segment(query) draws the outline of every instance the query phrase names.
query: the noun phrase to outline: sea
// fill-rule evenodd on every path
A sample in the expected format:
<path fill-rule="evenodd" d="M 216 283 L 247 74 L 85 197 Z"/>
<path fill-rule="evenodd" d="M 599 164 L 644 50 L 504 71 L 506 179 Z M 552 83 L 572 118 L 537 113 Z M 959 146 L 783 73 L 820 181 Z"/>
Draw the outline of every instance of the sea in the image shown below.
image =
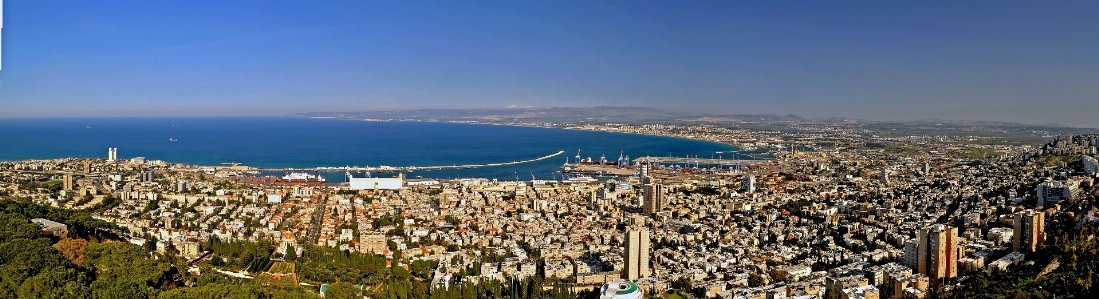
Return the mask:
<path fill-rule="evenodd" d="M 582 158 L 617 160 L 621 154 L 635 159 L 645 155 L 734 159 L 731 153 L 739 148 L 720 143 L 669 137 L 584 130 L 438 122 L 382 122 L 273 116 L 269 117 L 166 117 L 144 118 L 46 118 L 0 119 L 0 161 L 66 158 L 107 158 L 108 148 L 118 148 L 118 159 L 141 157 L 151 160 L 211 166 L 226 163 L 236 163 L 259 168 L 300 168 L 362 166 L 439 166 L 496 163 L 534 159 L 564 150 L 564 154 L 541 161 L 503 166 L 409 172 L 405 176 L 443 179 L 472 177 L 504 180 L 561 179 L 560 167 L 567 161 L 575 161 L 578 150 Z M 346 181 L 345 172 L 316 172 L 332 183 Z M 376 178 L 395 174 L 373 173 Z M 267 171 L 271 175 L 282 175 L 276 171 Z M 366 173 L 352 173 L 358 178 Z"/>

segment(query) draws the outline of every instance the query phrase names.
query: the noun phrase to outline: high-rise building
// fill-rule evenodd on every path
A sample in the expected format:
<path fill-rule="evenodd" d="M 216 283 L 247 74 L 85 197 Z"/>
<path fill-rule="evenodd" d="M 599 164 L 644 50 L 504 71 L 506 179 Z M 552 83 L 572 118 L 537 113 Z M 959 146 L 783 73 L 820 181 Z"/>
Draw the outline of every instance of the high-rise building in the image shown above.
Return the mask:
<path fill-rule="evenodd" d="M 155 180 L 155 173 L 152 171 L 147 171 L 142 173 L 142 181 L 146 182 L 150 182 Z"/>
<path fill-rule="evenodd" d="M 929 163 L 925 162 L 923 166 L 923 173 L 925 176 L 930 174 L 931 170 L 931 167 Z"/>
<path fill-rule="evenodd" d="M 1030 253 L 1035 252 L 1043 242 L 1044 238 L 1044 213 L 1034 210 L 1026 210 L 1016 213 L 1014 217 L 1013 244 L 1013 250 L 1017 252 Z"/>
<path fill-rule="evenodd" d="M 746 192 L 747 193 L 751 193 L 755 192 L 755 177 L 752 175 L 748 175 L 743 179 L 741 187 L 742 191 Z"/>
<path fill-rule="evenodd" d="M 889 175 L 887 169 L 883 167 L 883 168 L 880 169 L 880 178 L 882 183 L 884 184 L 888 184 L 889 182 Z"/>
<path fill-rule="evenodd" d="M 651 165 L 648 161 L 639 165 L 639 177 L 641 184 L 648 184 L 652 183 L 652 179 L 650 175 Z"/>
<path fill-rule="evenodd" d="M 73 179 L 72 174 L 65 173 L 63 177 L 63 190 L 72 190 L 73 188 Z"/>
<path fill-rule="evenodd" d="M 664 193 L 662 184 L 653 183 L 651 184 L 644 185 L 643 200 L 642 204 L 643 212 L 648 215 L 652 215 L 664 209 Z"/>
<path fill-rule="evenodd" d="M 936 281 L 945 278 L 952 278 L 957 276 L 957 263 L 959 256 L 959 249 L 957 235 L 957 228 L 948 226 L 941 224 L 937 224 L 928 227 L 921 230 L 918 237 L 918 249 L 917 272 L 928 276 L 931 280 Z"/>
<path fill-rule="evenodd" d="M 117 148 L 109 148 L 108 151 L 108 162 L 113 162 L 117 161 Z"/>
<path fill-rule="evenodd" d="M 901 261 L 903 265 L 914 269 L 918 269 L 919 245 L 919 241 L 914 239 L 912 240 L 908 240 L 904 245 L 904 255 Z"/>
<path fill-rule="evenodd" d="M 649 231 L 642 227 L 632 226 L 627 228 L 625 244 L 625 248 L 626 264 L 623 270 L 623 277 L 630 280 L 636 280 L 640 278 L 649 276 L 649 270 L 650 250 L 651 244 Z"/>
<path fill-rule="evenodd" d="M 84 160 L 83 163 L 83 171 L 85 175 L 91 174 L 91 161 L 89 160 Z"/>

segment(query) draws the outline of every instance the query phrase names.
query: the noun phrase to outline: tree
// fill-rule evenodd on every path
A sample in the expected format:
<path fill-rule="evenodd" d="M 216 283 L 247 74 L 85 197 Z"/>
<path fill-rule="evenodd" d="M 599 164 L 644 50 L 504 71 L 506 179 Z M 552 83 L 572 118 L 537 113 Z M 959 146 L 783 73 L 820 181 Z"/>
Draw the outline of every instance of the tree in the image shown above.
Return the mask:
<path fill-rule="evenodd" d="M 227 282 L 223 283 L 218 283 L 206 284 L 189 288 L 179 288 L 159 293 L 158 299 L 177 299 L 192 298 L 215 299 L 228 298 L 235 299 L 239 298 L 241 299 L 264 298 L 264 294 L 251 282 L 247 283 L 235 284 Z"/>
<path fill-rule="evenodd" d="M 285 251 L 284 256 L 285 260 L 289 261 L 293 261 L 297 259 L 296 249 L 291 245 L 287 245 Z"/>
<path fill-rule="evenodd" d="M 37 226 L 29 222 L 28 218 L 21 215 L 4 213 L 0 212 L 0 242 L 18 238 L 23 238 L 30 239 L 40 235 L 40 231 Z"/>
<path fill-rule="evenodd" d="M 11 267 L 23 273 L 28 277 L 36 276 L 40 271 L 57 266 L 64 266 L 64 261 L 54 248 L 50 247 L 50 240 L 46 238 L 26 239 L 19 238 L 6 242 L 0 244 L 0 261 L 4 261 L 4 266 Z M 4 277 L 5 281 L 11 277 Z"/>
<path fill-rule="evenodd" d="M 348 299 L 361 298 L 360 290 L 350 283 L 344 282 L 337 282 L 339 283 L 329 284 L 324 295 L 325 298 L 330 299 Z"/>
<path fill-rule="evenodd" d="M 98 298 L 139 299 L 144 299 L 154 297 L 158 294 L 158 290 L 141 281 L 133 279 L 126 279 L 121 278 L 109 280 L 97 280 L 91 284 L 92 293 L 93 297 Z"/>
<path fill-rule="evenodd" d="M 59 266 L 48 269 L 39 274 L 24 281 L 18 289 L 18 294 L 20 298 L 87 298 L 90 294 L 90 290 L 87 284 L 91 281 L 84 273 L 71 268 Z"/>
<path fill-rule="evenodd" d="M 66 259 L 75 265 L 82 265 L 85 259 L 85 251 L 88 241 L 84 239 L 65 238 L 59 241 L 52 246 Z"/>

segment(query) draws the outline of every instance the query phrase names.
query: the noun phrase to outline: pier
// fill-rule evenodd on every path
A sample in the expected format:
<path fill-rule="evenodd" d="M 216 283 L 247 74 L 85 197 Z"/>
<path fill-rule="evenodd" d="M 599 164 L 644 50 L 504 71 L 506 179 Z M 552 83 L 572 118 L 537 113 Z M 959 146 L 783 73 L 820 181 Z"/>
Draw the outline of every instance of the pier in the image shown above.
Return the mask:
<path fill-rule="evenodd" d="M 389 166 L 369 167 L 352 167 L 348 166 L 342 167 L 327 167 L 305 168 L 259 168 L 258 171 L 288 171 L 292 172 L 315 171 L 368 171 L 372 172 L 376 171 L 381 172 L 389 171 L 396 172 L 407 172 L 419 170 L 437 170 L 460 169 L 514 165 L 535 162 L 545 160 L 563 154 L 565 150 L 561 150 L 557 152 L 536 158 L 524 160 L 507 162 L 479 164 L 453 165 L 441 166 L 407 166 L 393 167 Z"/>

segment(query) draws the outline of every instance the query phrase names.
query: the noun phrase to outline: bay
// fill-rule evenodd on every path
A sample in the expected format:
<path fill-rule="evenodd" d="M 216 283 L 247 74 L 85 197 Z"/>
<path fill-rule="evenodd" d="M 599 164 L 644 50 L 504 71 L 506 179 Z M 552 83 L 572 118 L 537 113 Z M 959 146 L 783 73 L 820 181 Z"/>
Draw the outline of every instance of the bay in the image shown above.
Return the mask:
<path fill-rule="evenodd" d="M 70 157 L 81 158 L 106 158 L 108 148 L 117 147 L 120 160 L 138 157 L 175 163 L 210 165 L 233 162 L 260 168 L 298 168 L 356 166 L 431 166 L 494 163 L 531 159 L 565 150 L 565 154 L 541 161 L 515 165 L 434 171 L 416 171 L 408 175 L 435 178 L 478 177 L 512 180 L 518 176 L 520 180 L 561 178 L 556 172 L 567 159 L 573 160 L 579 148 L 583 157 L 597 159 L 602 155 L 613 161 L 621 154 L 635 158 L 647 155 L 660 156 L 698 155 L 706 159 L 718 152 L 735 151 L 737 147 L 711 142 L 658 136 L 592 131 L 494 125 L 421 122 L 376 122 L 288 117 L 157 117 L 153 118 L 54 118 L 0 119 L 0 160 L 50 159 Z M 343 181 L 343 173 L 323 173 L 331 181 Z"/>

